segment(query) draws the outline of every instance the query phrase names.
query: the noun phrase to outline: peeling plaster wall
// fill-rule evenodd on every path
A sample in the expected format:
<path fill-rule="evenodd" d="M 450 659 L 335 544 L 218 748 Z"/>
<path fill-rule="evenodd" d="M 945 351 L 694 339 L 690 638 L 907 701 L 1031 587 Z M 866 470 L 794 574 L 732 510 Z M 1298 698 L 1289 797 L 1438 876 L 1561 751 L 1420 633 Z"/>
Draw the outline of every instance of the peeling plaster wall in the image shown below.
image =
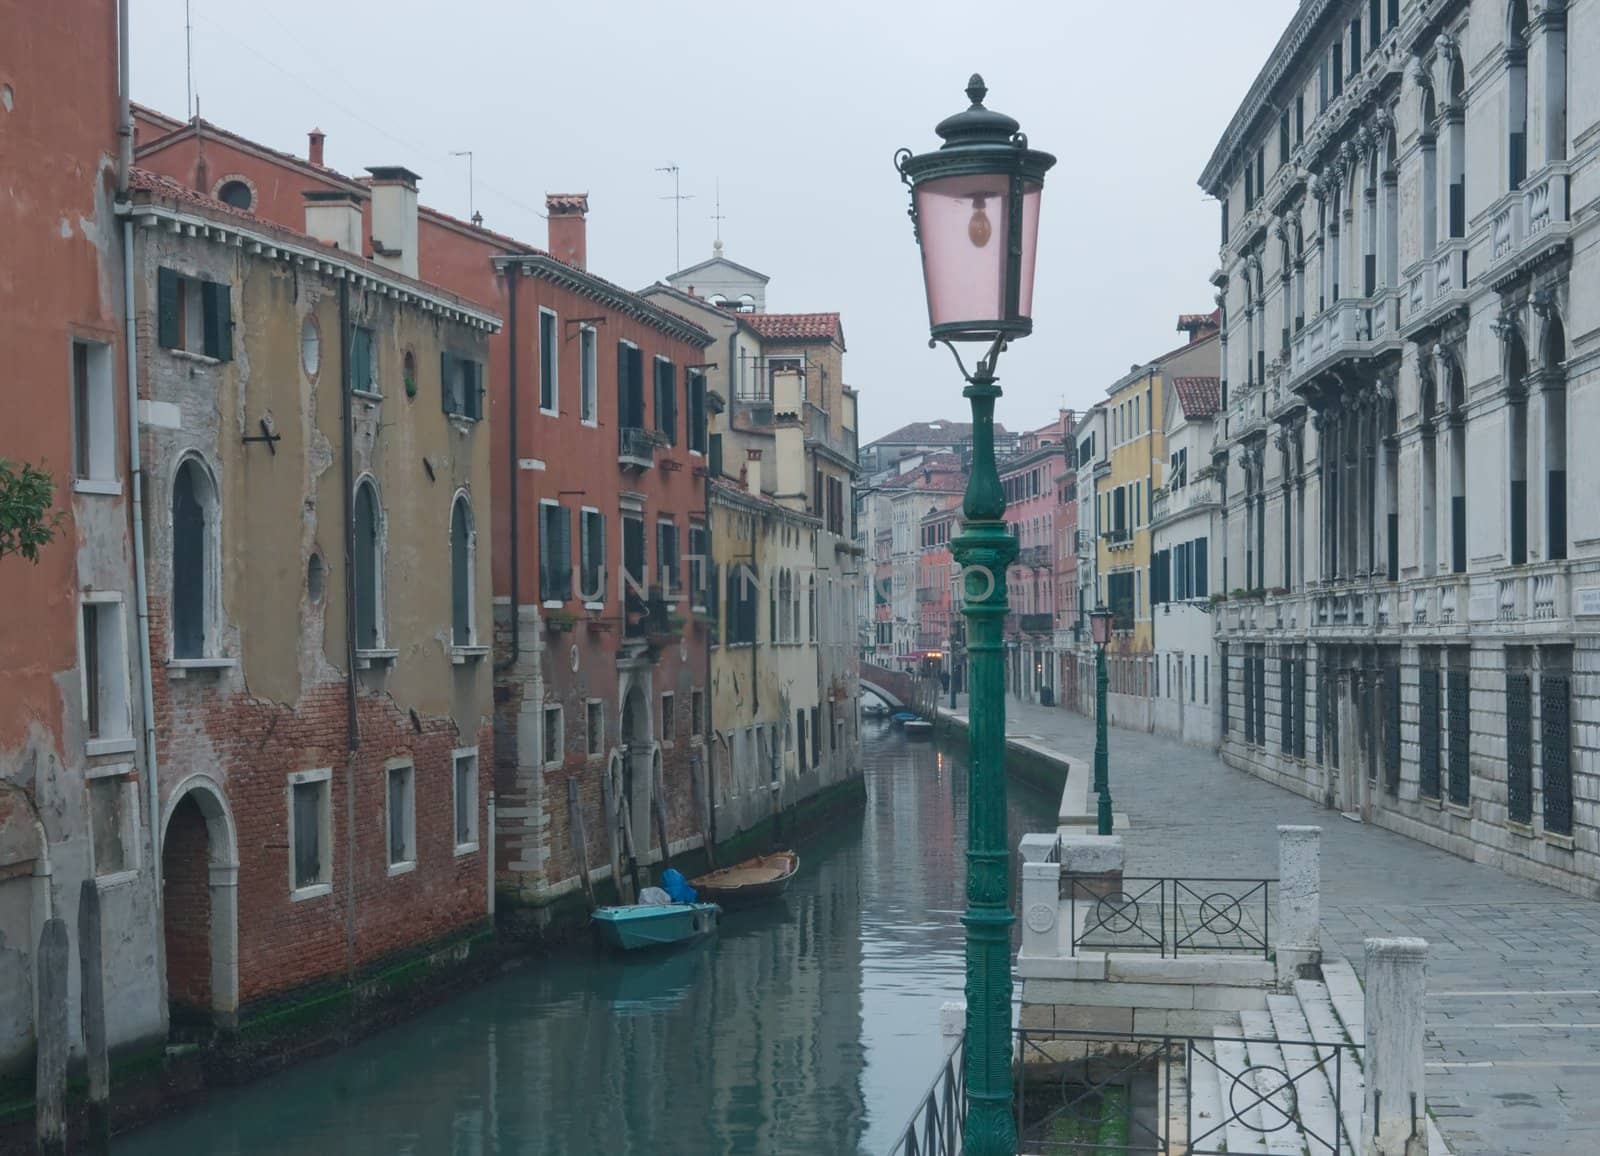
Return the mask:
<path fill-rule="evenodd" d="M 0 828 L 0 1070 L 27 1069 L 33 1056 L 33 957 L 43 921 L 53 914 L 66 919 L 75 949 L 79 885 L 93 870 L 85 771 L 96 765 L 140 762 L 137 739 L 124 752 L 88 756 L 78 658 L 79 592 L 89 588 L 123 597 L 130 719 L 139 718 L 136 630 L 125 470 L 127 427 L 121 322 L 121 229 L 113 214 L 116 105 L 116 19 L 112 0 L 81 0 L 41 6 L 22 0 L 0 0 L 0 152 L 6 174 L 0 214 L 6 268 L 0 279 L 0 350 L 4 351 L 6 419 L 0 426 L 0 458 L 34 463 L 53 475 L 62 523 L 35 566 L 14 555 L 0 560 L 0 786 L 23 821 Z M 126 833 L 130 858 L 142 866 L 103 894 L 109 1038 L 115 1048 L 161 1031 L 159 974 L 154 926 L 143 793 L 137 785 L 126 800 L 135 824 Z M 76 493 L 73 485 L 72 340 L 103 344 L 110 375 L 114 477 L 124 482 L 120 493 Z M 77 1033 L 79 979 L 75 963 L 68 976 L 69 1022 Z M 36 816 L 44 847 L 31 832 Z"/>
<path fill-rule="evenodd" d="M 487 334 L 377 291 L 350 287 L 351 322 L 371 328 L 380 399 L 354 398 L 353 477 L 372 477 L 380 499 L 382 646 L 398 653 L 358 670 L 358 749 L 348 750 L 346 703 L 345 510 L 341 458 L 343 431 L 338 280 L 330 274 L 253 252 L 251 246 L 142 226 L 137 231 L 142 405 L 153 418 L 141 430 L 150 471 L 149 564 L 164 816 L 194 786 L 226 814 L 210 826 L 212 958 L 237 959 L 232 985 L 212 979 L 213 1011 L 224 1020 L 274 996 L 459 931 L 483 919 L 486 908 L 486 809 L 493 758 L 491 673 L 487 657 L 452 661 L 450 515 L 456 494 L 468 494 L 477 527 L 489 525 L 489 423 L 449 418 L 441 408 L 441 349 L 488 362 Z M 205 670 L 170 664 L 173 478 L 187 454 L 203 459 L 219 487 L 221 579 L 208 656 L 227 661 Z M 232 285 L 233 358 L 222 362 L 157 345 L 157 269 Z M 331 767 L 330 893 L 297 901 L 290 896 L 289 773 Z M 391 872 L 388 855 L 386 763 L 408 758 L 414 766 L 416 868 Z M 478 846 L 463 852 L 454 845 L 453 751 L 478 748 Z M 477 542 L 473 612 L 478 641 L 488 646 L 493 628 L 487 536 Z M 313 552 L 323 561 L 320 596 L 313 596 L 308 570 Z M 246 444 L 265 418 L 280 441 Z M 408 397 L 403 369 L 405 353 L 413 354 L 415 397 Z M 315 365 L 302 351 L 308 321 L 317 336 Z M 169 922 L 192 913 L 168 909 Z"/>

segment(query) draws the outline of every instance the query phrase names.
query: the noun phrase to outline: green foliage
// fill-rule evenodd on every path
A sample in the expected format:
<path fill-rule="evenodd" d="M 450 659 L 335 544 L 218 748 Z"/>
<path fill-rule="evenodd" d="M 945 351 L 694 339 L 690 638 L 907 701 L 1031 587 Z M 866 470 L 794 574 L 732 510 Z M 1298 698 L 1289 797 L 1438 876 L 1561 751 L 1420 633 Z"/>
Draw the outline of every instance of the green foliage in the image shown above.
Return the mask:
<path fill-rule="evenodd" d="M 16 554 L 37 565 L 40 549 L 51 542 L 65 517 L 64 512 L 50 510 L 54 498 L 55 482 L 48 473 L 26 462 L 18 464 L 0 457 L 0 559 L 9 554 Z"/>

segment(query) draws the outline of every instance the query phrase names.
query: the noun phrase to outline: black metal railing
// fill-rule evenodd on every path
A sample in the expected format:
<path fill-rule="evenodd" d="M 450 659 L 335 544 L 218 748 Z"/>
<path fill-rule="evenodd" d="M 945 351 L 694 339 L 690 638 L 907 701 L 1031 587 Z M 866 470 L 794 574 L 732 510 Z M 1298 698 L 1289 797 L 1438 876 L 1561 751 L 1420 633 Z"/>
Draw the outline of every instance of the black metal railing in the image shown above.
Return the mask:
<path fill-rule="evenodd" d="M 1124 877 L 1118 890 L 1107 892 L 1104 884 L 1075 878 L 1065 879 L 1075 954 L 1079 949 L 1160 953 L 1162 957 L 1202 953 L 1244 953 L 1268 957 L 1271 950 L 1270 917 L 1276 879 L 1139 877 Z"/>
<path fill-rule="evenodd" d="M 888 1156 L 958 1156 L 962 1147 L 962 1134 L 966 1113 L 966 1094 L 963 1078 L 964 1044 L 959 1043 L 945 1060 L 928 1091 L 890 1151 Z"/>
<path fill-rule="evenodd" d="M 1288 1133 L 1297 1151 L 1337 1154 L 1350 1151 L 1354 1138 L 1346 1114 L 1355 1119 L 1360 1104 L 1346 1104 L 1345 1091 L 1354 1092 L 1361 1049 L 1348 1042 L 1035 1029 L 1018 1029 L 1014 1075 L 1014 1104 L 1021 1149 L 1031 1153 L 1158 1154 L 1162 1156 L 1213 1156 L 1239 1150 L 1228 1143 L 1229 1135 L 1260 1145 L 1264 1137 Z"/>

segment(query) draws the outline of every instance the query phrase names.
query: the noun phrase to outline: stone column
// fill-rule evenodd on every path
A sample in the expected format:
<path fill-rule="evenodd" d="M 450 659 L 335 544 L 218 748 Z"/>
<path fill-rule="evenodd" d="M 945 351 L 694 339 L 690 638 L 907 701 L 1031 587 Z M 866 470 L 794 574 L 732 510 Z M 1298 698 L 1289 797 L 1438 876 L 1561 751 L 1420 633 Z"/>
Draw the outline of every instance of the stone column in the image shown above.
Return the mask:
<path fill-rule="evenodd" d="M 1061 866 L 1059 862 L 1025 861 L 1022 865 L 1020 905 L 1024 923 L 1020 955 L 1034 957 L 1054 957 L 1060 954 L 1059 919 Z"/>
<path fill-rule="evenodd" d="M 1428 1149 L 1424 1087 L 1423 1037 L 1427 942 L 1417 938 L 1367 939 L 1365 943 L 1365 1048 L 1363 1060 L 1365 1080 L 1361 1137 L 1362 1156 L 1427 1156 Z"/>
<path fill-rule="evenodd" d="M 1280 989 L 1289 990 L 1295 979 L 1302 978 L 1307 967 L 1320 963 L 1320 826 L 1279 825 L 1279 851 L 1277 926 L 1273 939 L 1276 956 L 1277 978 Z"/>

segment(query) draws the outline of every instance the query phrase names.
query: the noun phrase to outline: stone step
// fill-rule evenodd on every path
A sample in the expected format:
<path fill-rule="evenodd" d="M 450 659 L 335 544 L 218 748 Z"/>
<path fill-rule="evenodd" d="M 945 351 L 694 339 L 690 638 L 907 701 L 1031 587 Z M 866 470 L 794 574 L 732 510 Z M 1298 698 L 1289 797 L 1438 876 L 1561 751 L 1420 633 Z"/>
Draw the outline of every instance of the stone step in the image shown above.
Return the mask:
<path fill-rule="evenodd" d="M 1305 1156 L 1306 1140 L 1300 1121 L 1296 1089 L 1290 1085 L 1286 1062 L 1276 1035 L 1271 1015 L 1267 1011 L 1251 1010 L 1239 1013 L 1245 1036 L 1250 1037 L 1245 1047 L 1251 1065 L 1250 1082 L 1256 1093 L 1267 1098 L 1257 1106 L 1268 1151 L 1272 1156 Z M 1241 1103 L 1247 1102 L 1243 1097 L 1248 1093 L 1241 1089 Z"/>
<path fill-rule="evenodd" d="M 1214 1044 L 1196 1039 L 1189 1057 L 1189 1084 L 1190 1092 L 1188 1130 L 1189 1144 L 1203 1151 L 1221 1150 L 1226 1139 L 1221 1122 L 1227 1117 L 1223 1106 L 1221 1085 L 1215 1059 Z M 1243 1034 L 1235 1022 L 1218 1028 L 1218 1033 L 1228 1035 Z"/>
<path fill-rule="evenodd" d="M 1349 961 L 1339 956 L 1325 957 L 1322 965 L 1323 979 L 1335 1008 L 1348 1036 L 1354 1044 L 1365 1046 L 1364 1022 L 1364 991 Z"/>
<path fill-rule="evenodd" d="M 1221 1112 L 1227 1120 L 1225 1127 L 1226 1151 L 1231 1155 L 1245 1153 L 1268 1156 L 1269 1152 L 1263 1132 L 1259 1107 L 1249 1108 L 1242 1113 L 1242 1118 L 1234 1118 L 1232 1103 L 1243 1105 L 1254 1099 L 1245 1087 L 1234 1087 L 1236 1081 L 1242 1081 L 1249 1066 L 1245 1045 L 1232 1038 L 1213 1038 L 1220 1093 Z"/>
<path fill-rule="evenodd" d="M 1313 1038 L 1319 1042 L 1351 1042 L 1335 1008 L 1327 986 L 1318 981 L 1298 980 L 1295 984 L 1295 996 Z M 1347 1135 L 1359 1138 L 1362 1111 L 1363 1075 L 1359 1062 L 1350 1062 L 1361 1053 L 1346 1053 L 1339 1066 L 1338 1077 L 1341 1081 L 1339 1108 Z M 1333 1076 L 1330 1072 L 1330 1087 Z"/>
<path fill-rule="evenodd" d="M 1268 997 L 1268 1011 L 1286 1063 L 1286 1070 L 1293 1081 L 1303 1130 L 1308 1134 L 1308 1143 L 1312 1150 L 1331 1150 L 1337 1142 L 1339 1156 L 1352 1156 L 1352 1131 L 1347 1123 L 1341 1130 L 1339 1109 L 1343 1104 L 1336 1101 L 1333 1090 L 1345 1063 L 1353 1063 L 1352 1056 L 1335 1047 L 1316 1047 L 1330 1041 L 1314 1036 L 1295 996 L 1274 994 Z"/>

